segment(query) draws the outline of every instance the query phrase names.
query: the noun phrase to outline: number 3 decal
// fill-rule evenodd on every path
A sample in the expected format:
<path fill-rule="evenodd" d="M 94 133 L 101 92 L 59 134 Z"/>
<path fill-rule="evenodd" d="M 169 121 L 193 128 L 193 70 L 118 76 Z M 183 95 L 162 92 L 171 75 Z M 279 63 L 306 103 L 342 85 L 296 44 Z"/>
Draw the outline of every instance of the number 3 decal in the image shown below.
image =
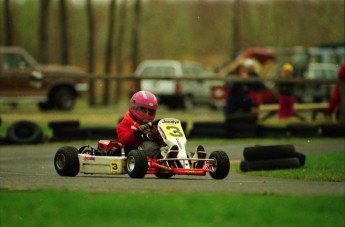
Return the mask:
<path fill-rule="evenodd" d="M 181 131 L 179 127 L 173 126 L 166 126 L 167 131 L 171 132 L 169 134 L 174 137 L 184 137 L 183 132 Z"/>

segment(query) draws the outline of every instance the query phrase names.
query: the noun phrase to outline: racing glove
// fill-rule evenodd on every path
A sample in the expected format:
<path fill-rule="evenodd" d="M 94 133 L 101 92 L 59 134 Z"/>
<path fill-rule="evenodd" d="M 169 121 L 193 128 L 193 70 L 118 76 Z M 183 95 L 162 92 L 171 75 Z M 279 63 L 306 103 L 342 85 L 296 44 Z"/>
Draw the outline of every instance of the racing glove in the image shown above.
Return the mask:
<path fill-rule="evenodd" d="M 136 130 L 135 134 L 139 136 L 143 134 L 146 134 L 150 132 L 152 124 L 151 123 L 150 121 L 149 123 L 138 126 L 140 127 Z"/>

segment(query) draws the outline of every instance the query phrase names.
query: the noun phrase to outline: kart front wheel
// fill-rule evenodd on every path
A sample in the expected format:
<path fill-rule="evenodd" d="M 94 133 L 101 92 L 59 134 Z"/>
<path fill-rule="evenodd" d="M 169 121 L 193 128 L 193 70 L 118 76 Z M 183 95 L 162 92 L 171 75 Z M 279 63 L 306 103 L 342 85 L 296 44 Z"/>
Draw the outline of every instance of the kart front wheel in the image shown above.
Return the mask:
<path fill-rule="evenodd" d="M 214 160 L 212 164 L 211 162 L 210 168 L 210 172 L 209 172 L 212 178 L 217 179 L 223 179 L 227 176 L 230 171 L 230 163 L 228 155 L 223 151 L 215 151 L 213 152 L 212 152 L 209 158 Z"/>
<path fill-rule="evenodd" d="M 127 158 L 127 165 L 126 163 L 127 171 L 128 175 L 132 178 L 143 178 L 145 175 L 148 167 L 148 163 L 147 158 L 145 152 L 138 150 L 132 150 L 128 153 Z"/>
<path fill-rule="evenodd" d="M 57 172 L 60 176 L 75 176 L 78 174 L 80 165 L 79 162 L 78 156 L 78 152 L 77 148 L 69 146 L 65 146 L 65 147 L 58 148 L 60 149 L 56 152 L 54 159 L 54 165 Z"/>

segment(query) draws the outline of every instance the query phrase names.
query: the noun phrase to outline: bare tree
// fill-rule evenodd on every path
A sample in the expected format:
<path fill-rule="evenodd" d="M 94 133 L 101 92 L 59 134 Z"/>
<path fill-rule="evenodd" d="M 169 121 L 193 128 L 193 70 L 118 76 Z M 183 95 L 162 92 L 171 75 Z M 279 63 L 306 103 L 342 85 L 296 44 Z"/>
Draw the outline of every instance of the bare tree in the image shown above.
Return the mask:
<path fill-rule="evenodd" d="M 240 31 L 239 26 L 240 22 L 239 17 L 240 19 L 240 0 L 235 0 L 233 3 L 233 8 L 232 27 L 232 58 L 236 56 L 240 48 L 239 46 L 240 44 Z"/>
<path fill-rule="evenodd" d="M 117 38 L 115 48 L 116 68 L 117 75 L 121 75 L 123 71 L 123 55 L 122 57 L 124 35 L 125 31 L 126 18 L 126 14 L 127 10 L 126 9 L 127 6 L 126 2 L 128 1 L 123 1 L 120 8 L 119 17 L 122 20 L 119 20 L 119 25 Z M 115 95 L 115 103 L 119 102 L 121 86 L 121 82 L 119 79 L 117 82 L 116 80 Z"/>
<path fill-rule="evenodd" d="M 47 28 L 49 16 L 48 10 L 49 8 L 50 0 L 40 0 L 40 10 L 39 21 L 40 25 L 39 30 L 39 50 L 40 48 L 39 54 L 39 58 L 40 62 L 45 63 L 49 62 L 48 61 L 48 30 Z"/>
<path fill-rule="evenodd" d="M 132 50 L 131 54 L 132 64 L 132 71 L 134 71 L 138 64 L 139 60 L 139 34 L 140 20 L 141 4 L 141 0 L 137 0 L 135 1 L 134 12 L 134 18 L 132 28 Z"/>
<path fill-rule="evenodd" d="M 5 0 L 4 3 L 4 9 L 3 7 L 4 13 L 4 19 L 5 17 L 4 24 L 4 31 L 5 38 L 4 43 L 6 46 L 10 46 L 13 45 L 13 25 L 11 9 L 10 4 L 10 0 Z"/>
<path fill-rule="evenodd" d="M 87 56 L 88 70 L 89 74 L 94 72 L 94 20 L 92 4 L 92 0 L 87 0 L 86 9 L 87 18 L 88 34 L 88 38 L 87 51 L 88 49 Z M 95 101 L 94 96 L 95 92 L 94 91 L 94 80 L 90 80 L 89 84 L 90 88 L 89 97 L 89 105 L 95 105 Z"/>
<path fill-rule="evenodd" d="M 67 13 L 67 7 L 66 0 L 60 0 L 60 15 L 61 39 L 61 49 L 62 51 L 61 56 L 61 60 L 62 64 L 69 64 L 69 48 L 68 37 L 68 33 L 67 20 L 68 22 Z"/>
<path fill-rule="evenodd" d="M 112 54 L 112 50 L 114 31 L 114 27 L 116 15 L 116 2 L 115 0 L 111 0 L 110 3 L 109 11 L 108 24 L 108 33 L 106 46 L 105 51 L 105 65 L 104 72 L 105 74 L 109 74 L 111 70 Z M 110 84 L 109 86 L 110 80 L 105 78 L 104 82 L 103 99 L 103 105 L 107 105 L 109 102 L 109 94 Z"/>

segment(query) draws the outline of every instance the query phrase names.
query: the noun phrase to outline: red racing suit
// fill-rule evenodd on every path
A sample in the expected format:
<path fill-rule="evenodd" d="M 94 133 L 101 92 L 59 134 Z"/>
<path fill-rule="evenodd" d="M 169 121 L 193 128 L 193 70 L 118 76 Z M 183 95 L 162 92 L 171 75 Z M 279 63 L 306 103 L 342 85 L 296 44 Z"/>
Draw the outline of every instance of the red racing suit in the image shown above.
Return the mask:
<path fill-rule="evenodd" d="M 124 145 L 126 149 L 137 149 L 138 147 L 144 140 L 143 138 L 136 136 L 134 132 L 137 130 L 140 125 L 140 124 L 134 121 L 131 117 L 129 113 L 130 112 L 127 112 L 124 117 L 122 121 L 120 122 L 116 128 L 116 130 L 119 142 Z"/>

